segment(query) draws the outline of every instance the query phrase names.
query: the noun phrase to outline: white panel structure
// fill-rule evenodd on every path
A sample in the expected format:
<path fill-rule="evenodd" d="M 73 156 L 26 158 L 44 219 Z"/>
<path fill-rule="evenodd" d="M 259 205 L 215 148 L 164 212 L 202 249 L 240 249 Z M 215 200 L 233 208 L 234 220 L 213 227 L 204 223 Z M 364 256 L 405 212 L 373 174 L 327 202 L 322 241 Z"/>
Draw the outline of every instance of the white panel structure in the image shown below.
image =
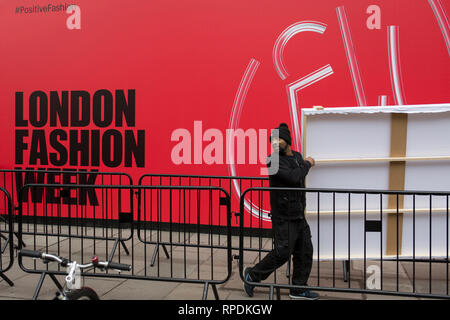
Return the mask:
<path fill-rule="evenodd" d="M 450 192 L 450 103 L 437 105 L 421 105 L 342 108 L 320 108 L 302 109 L 302 152 L 304 157 L 311 156 L 316 160 L 316 166 L 311 169 L 306 181 L 307 188 L 366 189 L 388 190 L 390 161 L 405 161 L 405 191 L 439 191 Z M 386 234 L 388 213 L 395 213 L 396 209 L 388 211 L 388 196 L 376 194 L 352 194 L 349 209 L 349 195 L 345 193 L 307 193 L 307 217 L 312 231 L 315 259 L 324 260 L 333 259 L 390 258 L 386 253 Z M 399 223 L 400 234 L 398 240 L 401 244 L 401 258 L 441 258 L 449 256 L 449 196 L 410 196 L 406 195 L 399 211 L 403 213 L 403 221 Z M 391 145 L 391 113 L 408 113 L 407 129 L 406 156 L 397 158 L 390 157 Z M 365 220 L 381 220 L 382 232 L 365 232 Z"/>

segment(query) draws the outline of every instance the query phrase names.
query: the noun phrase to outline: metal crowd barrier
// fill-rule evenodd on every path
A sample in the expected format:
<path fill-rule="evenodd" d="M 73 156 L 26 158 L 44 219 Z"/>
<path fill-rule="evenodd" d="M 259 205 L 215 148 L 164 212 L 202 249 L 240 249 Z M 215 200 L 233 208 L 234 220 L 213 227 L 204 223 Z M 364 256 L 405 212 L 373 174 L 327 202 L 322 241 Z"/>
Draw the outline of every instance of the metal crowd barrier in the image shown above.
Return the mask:
<path fill-rule="evenodd" d="M 244 203 L 251 195 L 260 209 L 269 206 L 269 192 L 301 191 L 305 193 L 307 201 L 306 216 L 311 232 L 314 251 L 312 269 L 307 286 L 293 285 L 290 278 L 291 260 L 286 263 L 288 272 L 280 274 L 280 269 L 263 282 L 245 282 L 251 285 L 268 288 L 270 300 L 274 298 L 274 289 L 279 299 L 281 289 L 306 289 L 322 291 L 449 299 L 449 196 L 450 192 L 368 190 L 293 188 L 247 188 L 241 196 L 240 209 L 239 270 L 243 281 L 245 267 L 252 267 L 274 248 L 272 238 L 261 237 L 257 253 L 247 251 L 244 228 L 251 224 L 263 226 L 266 221 L 262 221 L 264 216 L 261 211 L 246 209 Z"/>
<path fill-rule="evenodd" d="M 139 180 L 139 185 L 162 186 L 197 186 L 216 187 L 223 188 L 230 195 L 231 203 L 231 211 L 234 216 L 231 222 L 232 234 L 235 238 L 239 236 L 237 211 L 239 213 L 240 196 L 243 191 L 248 188 L 269 186 L 267 177 L 241 177 L 198 175 L 155 174 L 144 174 Z M 139 240 L 147 244 L 152 244 L 156 246 L 153 252 L 151 265 L 153 266 L 156 258 L 160 253 L 160 248 L 162 248 L 166 258 L 169 259 L 170 255 L 165 245 L 160 243 L 158 233 L 153 236 L 152 234 L 145 236 L 140 229 L 147 228 L 148 224 L 153 223 L 157 230 L 164 230 L 168 228 L 168 223 L 154 219 L 157 222 L 151 222 L 148 217 L 146 220 L 140 220 L 137 227 Z M 225 229 L 226 223 L 224 217 L 215 212 L 211 221 L 211 228 L 218 238 L 217 243 L 218 246 L 226 246 L 220 240 Z M 246 234 L 249 238 L 246 249 L 252 251 L 258 251 L 258 242 L 261 236 L 261 230 L 254 232 L 256 227 L 250 224 L 245 230 Z M 177 205 L 178 215 L 181 216 L 186 212 L 186 221 L 190 221 L 191 217 L 190 197 L 186 197 L 186 208 Z M 146 207 L 139 205 L 138 210 L 142 216 L 151 217 L 157 217 L 157 212 L 156 208 Z M 248 206 L 255 206 L 251 199 L 245 204 Z M 231 248 L 236 251 L 240 249 L 237 245 Z M 265 235 L 270 235 L 270 229 L 266 229 Z M 157 199 L 148 197 L 150 201 L 157 201 Z M 164 207 L 164 201 L 159 203 Z"/>
<path fill-rule="evenodd" d="M 18 195 L 18 214 L 17 219 L 18 227 L 19 251 L 26 245 L 26 249 L 54 254 L 83 263 L 90 260 L 92 256 L 96 255 L 102 260 L 115 261 L 125 255 L 129 255 L 132 248 L 128 248 L 127 241 L 133 238 L 133 198 L 126 195 L 133 195 L 130 186 L 77 185 L 71 184 L 27 184 L 20 189 Z M 44 280 L 48 274 L 59 288 L 60 286 L 53 274 L 64 274 L 59 265 L 55 270 L 48 264 L 43 265 L 31 259 L 26 259 L 24 264 L 22 256 L 18 255 L 19 265 L 25 272 L 41 273 L 41 278 L 33 298 L 36 299 Z M 97 200 L 93 201 L 85 201 L 88 193 Z"/>
<path fill-rule="evenodd" d="M 7 282 L 10 286 L 14 286 L 14 284 L 4 273 L 9 270 L 12 266 L 14 261 L 13 240 L 14 229 L 13 228 L 12 203 L 10 195 L 4 188 L 0 187 L 0 255 L 0 278 Z"/>
<path fill-rule="evenodd" d="M 100 259 L 133 265 L 131 271 L 119 274 L 109 270 L 105 272 L 95 269 L 82 274 L 91 277 L 104 277 L 143 280 L 169 281 L 204 284 L 203 298 L 206 299 L 210 285 L 218 300 L 216 285 L 227 282 L 231 275 L 231 225 L 230 195 L 223 189 L 218 187 L 188 186 L 141 186 L 29 184 L 23 187 L 18 195 L 22 199 L 27 193 L 42 192 L 45 200 L 49 193 L 60 200 L 56 203 L 49 204 L 44 201 L 39 204 L 19 201 L 19 239 L 27 244 L 27 249 L 41 251 L 58 255 L 85 264 L 94 254 Z M 55 276 L 66 274 L 59 266 L 44 265 L 19 256 L 19 265 L 25 272 L 42 274 L 34 296 L 35 300 L 45 278 L 48 274 L 56 285 L 60 286 Z M 170 259 L 160 259 L 158 254 L 155 268 L 149 268 L 150 248 L 146 242 L 137 241 L 132 231 L 135 223 L 140 225 L 140 235 L 144 239 L 151 234 L 170 251 Z M 108 199 L 99 196 L 99 206 L 94 206 L 87 202 L 81 203 L 65 201 L 68 197 L 77 198 L 89 189 L 98 194 L 109 193 Z M 126 198 L 119 200 L 125 191 L 139 195 L 139 205 L 146 208 L 151 207 L 159 215 L 151 216 L 133 211 L 133 201 Z M 213 212 L 220 212 L 223 218 L 223 232 L 227 238 L 218 245 L 212 226 Z M 180 202 L 186 203 L 188 196 L 191 207 L 190 220 L 178 214 Z M 129 245 L 129 255 L 123 255 L 118 243 L 123 240 Z M 164 223 L 169 227 L 164 230 L 158 229 L 159 223 Z M 27 220 L 23 213 L 30 214 L 37 219 Z M 123 203 L 130 211 L 123 212 Z M 34 230 L 30 234 L 23 230 Z"/>
<path fill-rule="evenodd" d="M 244 265 L 253 265 L 262 259 L 273 247 L 271 231 L 269 192 L 295 190 L 306 193 L 307 201 L 306 216 L 311 227 L 314 252 L 314 261 L 308 288 L 312 290 L 434 298 L 449 298 L 449 192 L 328 189 L 303 189 L 267 188 L 267 178 L 172 175 L 143 175 L 138 185 L 28 184 L 22 187 L 19 196 L 19 249 L 26 244 L 28 249 L 40 250 L 83 262 L 89 261 L 92 255 L 133 265 L 130 273 L 101 272 L 94 270 L 84 274 L 88 276 L 193 283 L 204 284 L 203 299 L 207 297 L 210 284 L 218 300 L 216 285 L 227 282 L 231 275 L 233 250 L 239 250 L 234 258 L 239 260 L 240 275 L 243 280 Z M 269 297 L 273 298 L 275 289 L 279 298 L 281 289 L 304 288 L 290 284 L 292 266 L 290 262 L 264 282 L 250 284 L 269 288 Z M 48 274 L 58 286 L 55 275 L 64 275 L 65 271 L 32 261 L 23 261 L 19 256 L 19 264 L 23 271 L 42 274 L 34 298 L 38 295 L 44 279 Z M 97 194 L 98 204 L 87 201 L 89 195 Z M 238 237 L 239 246 L 232 246 L 233 237 Z M 159 245 L 164 249 L 165 256 L 161 259 Z M 236 206 L 231 194 L 240 201 L 236 210 Z M 137 207 L 134 203 L 133 193 L 137 199 Z M 125 248 L 123 254 L 120 244 Z"/>
<path fill-rule="evenodd" d="M 61 218 L 54 205 L 62 198 L 65 203 L 78 204 L 82 205 L 88 203 L 93 206 L 99 206 L 99 201 L 104 203 L 103 210 L 103 216 L 108 209 L 106 200 L 110 199 L 109 205 L 112 206 L 112 199 L 107 191 L 100 194 L 101 200 L 92 188 L 81 189 L 78 195 L 65 195 L 69 190 L 63 190 L 60 196 L 56 196 L 48 192 L 44 195 L 43 190 L 36 188 L 32 192 L 26 189 L 19 199 L 19 193 L 24 186 L 31 184 L 40 184 L 47 185 L 58 184 L 89 185 L 93 186 L 98 185 L 132 185 L 132 179 L 130 175 L 120 172 L 101 172 L 94 170 L 89 171 L 83 170 L 76 171 L 69 169 L 55 169 L 51 168 L 34 170 L 28 169 L 0 170 L 0 186 L 8 190 L 11 195 L 15 211 L 22 205 L 22 218 L 30 223 L 25 225 L 23 234 L 34 235 L 42 231 L 30 228 L 38 223 L 48 223 L 55 219 L 59 219 L 57 223 L 63 225 L 66 220 Z M 38 216 L 33 213 L 37 207 L 45 205 L 46 206 L 45 215 Z M 124 194 L 124 198 L 132 205 L 133 195 L 129 190 L 128 194 Z M 86 235 L 77 235 L 76 230 L 71 230 L 71 237 L 81 236 L 86 237 Z M 126 251 L 127 249 L 123 241 L 132 236 L 119 240 Z M 48 234 L 58 232 L 51 229 L 44 231 Z M 118 198 L 119 205 L 121 205 L 123 196 Z M 131 212 L 131 209 L 123 209 L 122 211 L 127 210 Z M 21 245 L 26 246 L 23 242 Z"/>
<path fill-rule="evenodd" d="M 25 184 L 75 184 L 98 185 L 132 185 L 133 183 L 130 175 L 122 172 L 102 172 L 94 169 L 89 171 L 82 169 L 78 170 L 68 169 L 50 168 L 46 169 L 0 169 L 0 186 L 7 190 L 11 196 L 13 205 L 17 207 L 18 205 L 18 192 Z M 88 193 L 87 201 L 96 201 Z"/>

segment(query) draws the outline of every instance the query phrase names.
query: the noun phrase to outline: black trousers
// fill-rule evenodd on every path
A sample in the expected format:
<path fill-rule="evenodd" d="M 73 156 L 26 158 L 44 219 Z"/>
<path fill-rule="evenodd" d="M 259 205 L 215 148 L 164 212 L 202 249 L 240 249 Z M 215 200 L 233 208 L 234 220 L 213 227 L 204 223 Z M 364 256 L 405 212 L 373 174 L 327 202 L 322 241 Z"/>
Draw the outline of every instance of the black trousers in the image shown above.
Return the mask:
<path fill-rule="evenodd" d="M 306 219 L 286 221 L 288 220 L 274 220 L 272 222 L 272 227 L 274 235 L 274 249 L 265 256 L 260 262 L 250 269 L 250 276 L 254 282 L 258 282 L 267 279 L 271 273 L 288 261 L 291 255 L 293 256 L 293 263 L 292 284 L 297 285 L 306 285 L 312 268 L 313 248 L 311 238 L 311 232 Z"/>

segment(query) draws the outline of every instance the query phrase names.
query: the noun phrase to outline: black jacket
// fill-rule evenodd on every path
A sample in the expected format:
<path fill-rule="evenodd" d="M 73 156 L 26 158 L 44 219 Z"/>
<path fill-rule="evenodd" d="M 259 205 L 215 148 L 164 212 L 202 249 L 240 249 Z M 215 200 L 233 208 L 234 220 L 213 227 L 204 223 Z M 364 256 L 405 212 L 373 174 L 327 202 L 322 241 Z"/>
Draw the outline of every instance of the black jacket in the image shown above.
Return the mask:
<path fill-rule="evenodd" d="M 279 156 L 279 169 L 271 175 L 270 168 L 275 165 L 276 168 L 275 158 L 271 155 L 267 158 L 267 164 L 269 171 L 269 183 L 270 187 L 294 187 L 305 188 L 305 178 L 309 171 L 311 164 L 307 161 L 305 161 L 300 153 L 293 151 L 294 156 Z M 287 220 L 304 219 L 304 212 L 306 205 L 306 198 L 304 192 L 296 191 L 270 191 L 270 197 L 271 211 L 272 219 L 282 219 Z"/>

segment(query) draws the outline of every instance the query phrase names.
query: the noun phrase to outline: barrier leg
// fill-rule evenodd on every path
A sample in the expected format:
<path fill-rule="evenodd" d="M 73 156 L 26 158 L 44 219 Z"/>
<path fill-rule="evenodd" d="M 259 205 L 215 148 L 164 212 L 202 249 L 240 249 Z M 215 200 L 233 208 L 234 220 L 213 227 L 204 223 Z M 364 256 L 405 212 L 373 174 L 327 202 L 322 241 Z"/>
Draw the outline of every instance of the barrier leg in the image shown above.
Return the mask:
<path fill-rule="evenodd" d="M 130 255 L 129 251 L 124 241 L 122 240 L 120 240 L 120 242 L 122 246 L 125 251 L 126 255 Z"/>
<path fill-rule="evenodd" d="M 1 252 L 3 253 L 6 249 L 8 245 L 10 240 L 9 238 L 4 236 L 5 235 L 0 234 L 0 237 L 4 239 L 5 241 L 3 248 L 1 248 Z M 17 233 L 14 233 L 14 234 L 17 238 L 21 244 L 23 246 L 21 247 L 26 247 L 26 245 L 19 237 Z M 19 248 L 19 246 L 14 244 L 14 249 L 18 250 Z"/>
<path fill-rule="evenodd" d="M 63 288 L 62 286 L 56 278 L 55 275 L 51 274 L 49 274 L 50 277 L 53 281 L 57 287 L 60 292 L 63 292 Z"/>
<path fill-rule="evenodd" d="M 32 298 L 32 300 L 37 300 L 39 293 L 41 289 L 46 276 L 46 274 L 44 271 L 41 275 L 40 279 L 36 288 L 34 294 Z"/>
<path fill-rule="evenodd" d="M 26 247 L 26 245 L 23 241 L 19 236 L 17 232 L 14 232 L 14 233 L 18 240 L 21 245 L 22 249 L 24 247 Z M 14 244 L 15 249 L 19 249 L 19 246 L 15 245 Z"/>
<path fill-rule="evenodd" d="M 158 251 L 159 251 L 159 244 L 160 243 L 156 244 L 155 249 L 153 254 L 152 259 L 150 266 L 154 266 Z M 170 256 L 165 245 L 163 244 L 161 245 L 163 249 L 167 259 L 170 259 Z"/>
<path fill-rule="evenodd" d="M 281 295 L 280 291 L 281 291 L 279 287 L 277 287 L 276 290 L 277 300 L 281 300 Z"/>
<path fill-rule="evenodd" d="M 156 257 L 159 250 L 159 244 L 156 244 L 153 255 L 152 254 L 152 258 L 150 266 L 152 266 L 153 267 L 155 263 Z"/>
<path fill-rule="evenodd" d="M 343 263 L 343 270 L 344 282 L 348 282 L 348 277 L 350 265 L 350 261 L 348 260 L 344 260 Z"/>
<path fill-rule="evenodd" d="M 287 265 L 286 274 L 286 278 L 290 278 L 291 264 L 291 259 L 289 258 Z"/>
<path fill-rule="evenodd" d="M 5 240 L 5 242 L 2 248 L 1 249 L 1 253 L 5 252 L 6 249 L 9 243 L 9 238 L 5 237 L 4 235 L 0 234 L 0 237 Z"/>
<path fill-rule="evenodd" d="M 163 243 L 162 247 L 166 256 L 167 260 L 168 258 L 169 260 L 170 256 L 167 249 L 165 245 Z"/>
<path fill-rule="evenodd" d="M 208 289 L 209 284 L 207 281 L 204 286 L 204 287 L 203 293 L 202 300 L 206 300 L 207 299 Z"/>
<path fill-rule="evenodd" d="M 12 287 L 14 286 L 14 283 L 5 275 L 3 274 L 5 273 L 0 272 L 0 278 L 1 278 L 6 282 Z"/>
<path fill-rule="evenodd" d="M 39 294 L 46 276 L 48 274 L 45 272 L 44 271 L 41 275 L 40 279 L 34 293 L 32 300 L 37 300 Z M 63 288 L 59 282 L 53 274 L 49 274 L 50 277 L 57 287 L 58 289 L 61 293 L 63 292 Z"/>
<path fill-rule="evenodd" d="M 115 241 L 109 257 L 108 260 L 108 262 L 111 262 L 112 261 L 116 251 L 118 245 L 121 241 L 118 237 Z"/>
<path fill-rule="evenodd" d="M 273 300 L 274 286 L 270 286 L 269 295 L 269 300 Z"/>
<path fill-rule="evenodd" d="M 217 289 L 215 284 L 210 285 L 212 286 L 213 292 L 216 300 L 220 300 L 219 297 Z"/>
<path fill-rule="evenodd" d="M 205 282 L 203 293 L 202 300 L 206 300 L 207 298 L 208 293 L 208 289 L 209 283 L 207 282 Z M 211 286 L 213 290 L 214 295 L 216 300 L 220 300 L 219 297 L 217 289 L 215 284 L 211 284 Z"/>

